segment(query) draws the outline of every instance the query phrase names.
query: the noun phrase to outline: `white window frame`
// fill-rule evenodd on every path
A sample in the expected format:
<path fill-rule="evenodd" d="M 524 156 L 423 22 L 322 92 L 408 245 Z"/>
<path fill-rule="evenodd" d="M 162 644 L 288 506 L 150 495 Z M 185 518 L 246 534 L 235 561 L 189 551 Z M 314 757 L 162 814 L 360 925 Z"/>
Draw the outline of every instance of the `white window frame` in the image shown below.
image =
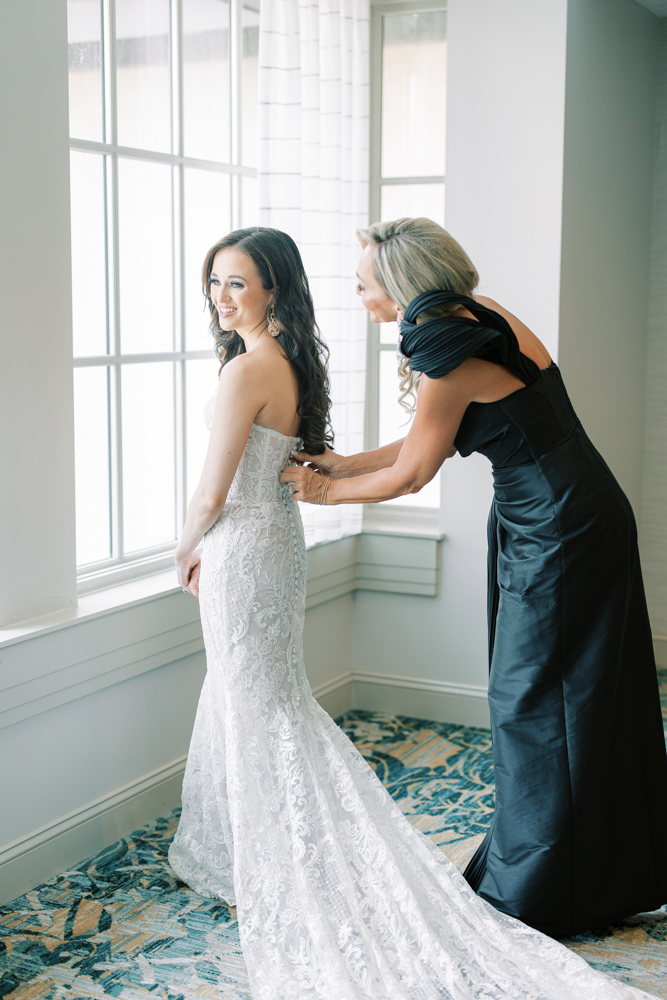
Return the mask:
<path fill-rule="evenodd" d="M 213 350 L 186 350 L 184 292 L 184 169 L 190 167 L 230 175 L 230 220 L 232 229 L 242 226 L 242 177 L 257 178 L 257 169 L 242 165 L 242 10 L 245 0 L 230 0 L 230 163 L 185 157 L 183 150 L 183 124 L 182 0 L 170 0 L 171 20 L 172 146 L 177 152 L 170 154 L 118 145 L 116 106 L 115 0 L 100 0 L 102 12 L 102 67 L 104 87 L 104 134 L 108 142 L 70 138 L 70 150 L 105 154 L 106 199 L 105 223 L 107 236 L 106 279 L 109 298 L 107 341 L 109 348 L 119 345 L 118 160 L 124 157 L 171 165 L 174 170 L 174 318 L 176 351 L 127 355 L 113 351 L 106 355 L 74 358 L 74 368 L 115 367 L 114 392 L 109 398 L 110 468 L 110 508 L 111 558 L 77 567 L 78 592 L 83 593 L 170 568 L 175 540 L 125 556 L 123 545 L 122 489 L 121 374 L 124 365 L 170 361 L 176 364 L 175 409 L 176 524 L 179 531 L 184 521 L 187 503 L 185 470 L 187 466 L 185 422 L 185 361 L 213 358 Z"/>
<path fill-rule="evenodd" d="M 381 219 L 381 190 L 384 185 L 431 184 L 445 184 L 445 175 L 395 177 L 383 177 L 381 171 L 382 105 L 382 16 L 391 13 L 416 13 L 447 8 L 447 0 L 371 0 L 370 57 L 370 149 L 369 204 L 370 221 Z M 377 448 L 379 441 L 379 402 L 380 354 L 384 351 L 396 352 L 396 344 L 380 342 L 380 326 L 368 320 L 368 332 L 365 443 L 367 451 Z M 409 523 L 427 520 L 435 520 L 436 508 L 396 505 L 391 507 L 391 519 Z M 367 505 L 365 521 L 380 515 L 379 505 Z"/>

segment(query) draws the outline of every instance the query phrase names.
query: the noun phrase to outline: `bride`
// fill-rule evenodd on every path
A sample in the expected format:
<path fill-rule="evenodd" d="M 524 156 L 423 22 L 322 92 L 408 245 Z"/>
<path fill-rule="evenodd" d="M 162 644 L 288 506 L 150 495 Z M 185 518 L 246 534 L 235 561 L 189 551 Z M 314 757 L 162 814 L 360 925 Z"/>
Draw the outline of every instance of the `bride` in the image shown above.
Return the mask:
<path fill-rule="evenodd" d="M 306 551 L 298 506 L 279 478 L 298 445 L 317 456 L 330 441 L 328 380 L 306 276 L 295 242 L 278 230 L 254 228 L 233 232 L 210 249 L 202 270 L 222 372 L 214 407 L 208 415 L 211 442 L 175 556 L 179 580 L 184 590 L 199 598 L 208 669 L 200 699 L 183 785 L 183 813 L 168 859 L 174 872 L 198 893 L 236 905 L 241 943 L 255 1000 L 502 1000 L 628 1000 L 648 995 L 603 976 L 558 942 L 499 912 L 475 893 L 442 851 L 408 822 L 354 746 L 313 698 L 304 669 L 302 643 L 305 609 Z M 195 550 L 204 538 L 201 562 Z"/>

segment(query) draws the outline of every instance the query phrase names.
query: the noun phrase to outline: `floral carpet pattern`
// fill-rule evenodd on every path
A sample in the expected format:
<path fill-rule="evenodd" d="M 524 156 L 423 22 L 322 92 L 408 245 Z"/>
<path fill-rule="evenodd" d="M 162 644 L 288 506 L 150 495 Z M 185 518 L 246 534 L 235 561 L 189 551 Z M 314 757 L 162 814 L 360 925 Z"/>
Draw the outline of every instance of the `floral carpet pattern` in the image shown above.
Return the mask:
<path fill-rule="evenodd" d="M 0 909 L 0 997 L 15 1000 L 65 1000 L 71 998 L 142 1000 L 151 997 L 167 1000 L 251 1000 L 234 911 L 222 903 L 199 897 L 173 877 L 165 858 L 179 818 L 176 810 Z M 412 822 L 444 849 L 459 867 L 463 867 L 482 838 L 493 811 L 493 779 L 490 731 L 354 710 L 338 720 Z M 667 908 L 571 939 L 565 943 L 598 969 L 667 1000 Z M 667 721 L 667 673 L 661 675 L 662 712 Z"/>

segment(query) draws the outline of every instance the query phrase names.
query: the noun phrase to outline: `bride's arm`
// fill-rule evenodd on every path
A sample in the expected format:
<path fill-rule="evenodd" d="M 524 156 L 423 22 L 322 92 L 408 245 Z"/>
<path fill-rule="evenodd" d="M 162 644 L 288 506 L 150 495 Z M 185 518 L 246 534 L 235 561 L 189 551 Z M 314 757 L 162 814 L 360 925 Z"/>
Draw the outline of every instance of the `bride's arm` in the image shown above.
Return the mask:
<path fill-rule="evenodd" d="M 263 384 L 251 372 L 251 363 L 246 355 L 240 355 L 225 366 L 221 372 L 214 410 L 209 444 L 200 479 L 189 505 L 184 527 L 174 554 L 179 584 L 198 597 L 199 557 L 195 551 L 205 533 L 220 516 L 250 432 L 253 421 L 266 401 Z"/>

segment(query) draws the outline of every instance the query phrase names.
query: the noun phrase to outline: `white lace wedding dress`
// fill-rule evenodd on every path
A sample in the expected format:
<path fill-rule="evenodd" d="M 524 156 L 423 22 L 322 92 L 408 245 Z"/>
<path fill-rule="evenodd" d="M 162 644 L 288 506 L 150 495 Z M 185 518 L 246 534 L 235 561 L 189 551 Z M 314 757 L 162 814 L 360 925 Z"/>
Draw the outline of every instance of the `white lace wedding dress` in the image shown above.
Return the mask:
<path fill-rule="evenodd" d="M 442 851 L 408 822 L 354 746 L 313 698 L 304 669 L 302 642 L 305 608 L 306 554 L 299 509 L 278 478 L 298 440 L 254 424 L 222 515 L 207 534 L 202 559 L 200 602 L 208 668 L 199 704 L 183 785 L 183 814 L 168 858 L 175 873 L 198 893 L 236 904 L 241 942 L 255 1000 L 466 1000 L 473 998 L 533 1000 L 621 1000 L 649 996 L 593 971 L 582 959 L 553 940 L 500 913 L 476 895 Z"/>

